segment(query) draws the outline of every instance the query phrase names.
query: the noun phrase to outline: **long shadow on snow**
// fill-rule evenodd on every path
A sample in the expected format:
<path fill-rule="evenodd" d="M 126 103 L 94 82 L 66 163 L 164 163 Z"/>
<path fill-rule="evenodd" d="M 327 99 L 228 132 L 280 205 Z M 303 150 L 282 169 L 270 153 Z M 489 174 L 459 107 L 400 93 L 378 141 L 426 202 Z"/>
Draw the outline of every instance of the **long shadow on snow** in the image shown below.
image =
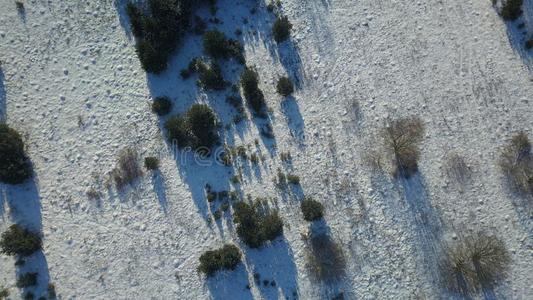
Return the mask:
<path fill-rule="evenodd" d="M 256 282 L 256 286 L 264 299 L 298 299 L 299 295 L 297 281 L 297 269 L 294 262 L 292 250 L 284 237 L 280 237 L 259 249 L 251 249 L 246 247 L 246 255 L 247 264 L 253 273 L 255 278 L 256 274 L 260 274 Z M 274 285 L 271 284 L 274 280 Z"/>
<path fill-rule="evenodd" d="M 5 77 L 2 69 L 0 65 L 0 123 L 6 121 L 6 92 L 4 84 Z"/>
<path fill-rule="evenodd" d="M 230 272 L 219 272 L 214 276 L 207 279 L 207 283 L 212 299 L 216 300 L 239 299 L 246 300 L 253 299 L 253 295 L 251 293 L 248 273 L 245 266 L 241 262 L 236 269 Z"/>
<path fill-rule="evenodd" d="M 42 235 L 42 224 L 41 205 L 36 178 L 19 185 L 3 185 L 0 197 L 0 203 L 6 201 L 10 208 L 10 216 L 14 223 L 26 228 L 31 231 Z M 16 272 L 17 277 L 30 272 L 34 272 L 38 273 L 38 279 L 36 287 L 23 288 L 24 294 L 31 292 L 38 297 L 46 293 L 50 278 L 46 257 L 41 249 L 30 256 L 17 259 L 22 264 L 18 264 Z"/>
<path fill-rule="evenodd" d="M 513 49 L 519 54 L 525 65 L 530 71 L 533 71 L 533 49 L 526 49 L 525 44 L 528 39 L 533 39 L 533 0 L 524 0 L 522 7 L 523 12 L 521 16 L 515 21 L 504 21 L 506 25 L 507 29 L 507 33 L 509 41 Z"/>
<path fill-rule="evenodd" d="M 434 287 L 438 287 L 440 283 L 439 272 L 437 265 L 439 261 L 438 252 L 440 248 L 439 244 L 442 234 L 442 223 L 439 216 L 432 205 L 428 196 L 427 190 L 423 176 L 419 172 L 408 178 L 399 177 L 397 182 L 401 187 L 408 209 L 411 214 L 409 217 L 414 228 L 419 249 L 421 253 L 421 261 L 427 278 L 429 278 Z"/>

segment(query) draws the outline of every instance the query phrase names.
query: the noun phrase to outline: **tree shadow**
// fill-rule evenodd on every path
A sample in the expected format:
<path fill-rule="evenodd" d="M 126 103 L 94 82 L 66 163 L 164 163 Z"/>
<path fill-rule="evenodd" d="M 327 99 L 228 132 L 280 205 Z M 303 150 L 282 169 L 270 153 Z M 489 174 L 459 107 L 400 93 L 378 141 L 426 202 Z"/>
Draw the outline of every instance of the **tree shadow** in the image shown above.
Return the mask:
<path fill-rule="evenodd" d="M 297 45 L 290 39 L 282 43 L 277 44 L 277 58 L 295 85 L 296 89 L 301 89 L 304 82 L 305 75 L 303 71 L 302 62 Z"/>
<path fill-rule="evenodd" d="M 4 83 L 5 79 L 5 78 L 1 65 L 0 66 L 0 123 L 6 121 L 6 114 L 7 116 L 6 109 L 6 92 Z"/>
<path fill-rule="evenodd" d="M 218 272 L 213 276 L 207 279 L 207 285 L 211 295 L 211 299 L 217 300 L 238 299 L 253 299 L 253 296 L 251 292 L 248 273 L 245 266 L 241 262 L 236 269 L 230 272 Z"/>
<path fill-rule="evenodd" d="M 246 246 L 246 260 L 251 272 L 253 272 L 254 276 L 255 285 L 264 299 L 297 299 L 299 294 L 297 280 L 297 269 L 294 262 L 292 250 L 283 236 L 258 249 L 251 249 Z"/>
<path fill-rule="evenodd" d="M 18 185 L 3 185 L 2 190 L 2 197 L 5 197 L 10 209 L 10 216 L 13 222 L 25 228 L 42 236 L 42 224 L 41 205 L 38 187 L 35 177 L 22 184 Z M 40 250 L 27 257 L 18 259 L 16 274 L 18 277 L 29 272 L 34 272 L 38 273 L 37 282 L 36 286 L 25 288 L 22 290 L 24 294 L 30 292 L 37 296 L 46 295 L 50 280 L 48 265 L 44 252 Z"/>
<path fill-rule="evenodd" d="M 282 112 L 283 112 L 287 119 L 288 125 L 290 132 L 291 136 L 297 141 L 299 146 L 302 147 L 305 142 L 305 126 L 304 121 L 299 108 L 298 104 L 296 100 L 293 96 L 287 96 L 281 103 Z"/>
<path fill-rule="evenodd" d="M 526 41 L 533 38 L 533 0 L 524 0 L 522 7 L 523 14 L 516 20 L 512 21 L 504 21 L 506 25 L 508 39 L 514 51 L 518 53 L 527 68 L 531 71 L 533 71 L 533 49 L 526 49 Z"/>
<path fill-rule="evenodd" d="M 154 188 L 154 190 L 157 196 L 161 208 L 165 214 L 166 215 L 167 214 L 167 210 L 168 204 L 166 194 L 166 188 L 165 179 L 163 175 L 160 170 L 154 170 L 151 177 Z"/>
<path fill-rule="evenodd" d="M 401 177 L 397 178 L 397 184 L 399 184 L 403 193 L 403 197 L 407 204 L 408 210 L 411 214 L 410 219 L 415 231 L 418 247 L 422 254 L 420 258 L 424 267 L 423 271 L 431 281 L 434 287 L 438 287 L 440 282 L 438 263 L 439 259 L 438 255 L 440 247 L 440 242 L 442 234 L 442 223 L 439 216 L 432 205 L 430 201 L 423 176 L 418 172 L 407 178 Z"/>

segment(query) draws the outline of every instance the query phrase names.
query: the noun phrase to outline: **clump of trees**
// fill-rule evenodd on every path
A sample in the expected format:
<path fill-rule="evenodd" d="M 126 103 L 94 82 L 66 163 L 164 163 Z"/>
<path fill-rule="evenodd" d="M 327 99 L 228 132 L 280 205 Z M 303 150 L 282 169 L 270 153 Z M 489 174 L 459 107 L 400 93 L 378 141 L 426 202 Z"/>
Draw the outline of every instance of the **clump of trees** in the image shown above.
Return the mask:
<path fill-rule="evenodd" d="M 144 161 L 144 165 L 146 169 L 151 170 L 157 170 L 159 167 L 159 159 L 156 157 L 145 157 Z"/>
<path fill-rule="evenodd" d="M 523 14 L 522 10 L 523 0 L 503 0 L 501 10 L 501 16 L 506 20 L 515 20 Z"/>
<path fill-rule="evenodd" d="M 292 25 L 286 16 L 282 16 L 277 18 L 273 25 L 272 31 L 274 38 L 274 40 L 278 43 L 280 43 L 288 39 L 290 36 Z"/>
<path fill-rule="evenodd" d="M 319 202 L 315 200 L 310 197 L 306 197 L 301 203 L 301 210 L 303 214 L 306 221 L 314 221 L 318 220 L 322 218 L 324 213 L 324 209 L 323 205 Z"/>
<path fill-rule="evenodd" d="M 227 84 L 224 80 L 220 66 L 217 63 L 213 62 L 209 65 L 201 61 L 197 61 L 196 66 L 196 70 L 199 76 L 198 81 L 198 85 L 203 88 L 207 90 L 221 90 L 225 89 Z"/>
<path fill-rule="evenodd" d="M 7 255 L 11 255 L 28 256 L 41 249 L 43 244 L 39 235 L 28 230 L 17 224 L 13 224 L 1 235 L 0 240 L 0 252 Z"/>
<path fill-rule="evenodd" d="M 460 240 L 454 245 L 445 249 L 443 260 L 439 263 L 445 285 L 451 290 L 466 295 L 492 285 L 507 275 L 508 267 L 510 261 L 510 257 L 504 242 L 495 236 L 479 233 L 466 237 Z"/>
<path fill-rule="evenodd" d="M 263 92 L 259 88 L 259 78 L 257 72 L 253 69 L 249 67 L 246 67 L 241 76 L 240 82 L 242 87 L 244 96 L 249 105 L 256 113 L 261 114 L 263 110 L 265 105 L 265 101 Z"/>
<path fill-rule="evenodd" d="M 411 176 L 418 171 L 418 160 L 420 156 L 419 144 L 423 139 L 425 128 L 422 122 L 419 118 L 404 118 L 392 122 L 384 129 L 382 133 L 385 143 L 387 151 L 392 155 L 395 166 L 395 175 L 407 178 Z"/>
<path fill-rule="evenodd" d="M 294 87 L 293 83 L 290 79 L 289 77 L 285 76 L 279 78 L 276 88 L 278 93 L 283 96 L 286 97 L 290 95 L 294 92 Z"/>
<path fill-rule="evenodd" d="M 243 242 L 252 248 L 258 248 L 268 241 L 272 241 L 279 236 L 283 234 L 283 223 L 277 211 L 273 211 L 263 206 L 258 201 L 252 205 L 245 202 L 237 202 L 234 206 L 234 221 L 237 225 L 236 230 L 238 235 Z"/>
<path fill-rule="evenodd" d="M 531 143 L 526 133 L 524 132 L 519 132 L 511 138 L 511 140 L 507 146 L 505 146 L 501 154 L 499 164 L 501 168 L 506 175 L 513 187 L 521 193 L 533 195 L 533 156 L 531 152 Z"/>
<path fill-rule="evenodd" d="M 232 39 L 228 39 L 225 34 L 217 30 L 211 30 L 204 33 L 203 38 L 203 42 L 204 52 L 214 59 L 228 59 L 233 57 L 235 60 L 242 64 L 246 62 L 243 53 L 244 49 L 240 42 Z"/>
<path fill-rule="evenodd" d="M 30 178 L 32 175 L 32 170 L 31 163 L 24 150 L 24 144 L 19 133 L 4 123 L 0 123 L 0 181 L 9 184 L 19 184 Z"/>
<path fill-rule="evenodd" d="M 167 131 L 167 136 L 170 142 L 176 142 L 178 147 L 184 147 L 188 146 L 196 148 L 203 147 L 210 148 L 220 141 L 217 130 L 218 126 L 218 121 L 216 116 L 212 109 L 207 104 L 194 104 L 184 116 L 176 116 L 171 118 L 164 124 Z"/>
<path fill-rule="evenodd" d="M 198 270 L 208 276 L 214 275 L 217 271 L 224 270 L 234 270 L 237 265 L 241 262 L 241 253 L 238 247 L 231 244 L 226 244 L 222 248 L 214 250 L 207 251 L 201 255 L 199 259 L 200 263 Z"/>

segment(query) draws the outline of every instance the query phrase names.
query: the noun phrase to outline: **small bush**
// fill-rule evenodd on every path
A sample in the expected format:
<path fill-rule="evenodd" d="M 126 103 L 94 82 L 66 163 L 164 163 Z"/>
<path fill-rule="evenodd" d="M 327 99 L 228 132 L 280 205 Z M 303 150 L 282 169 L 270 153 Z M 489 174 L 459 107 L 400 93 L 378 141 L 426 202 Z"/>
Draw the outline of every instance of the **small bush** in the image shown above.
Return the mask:
<path fill-rule="evenodd" d="M 227 59 L 233 56 L 239 63 L 244 63 L 243 48 L 241 44 L 238 41 L 226 38 L 225 34 L 217 30 L 212 30 L 205 32 L 203 38 L 203 42 L 204 50 L 207 54 L 213 58 L 218 59 L 218 58 Z"/>
<path fill-rule="evenodd" d="M 440 263 L 440 267 L 444 283 L 450 290 L 464 294 L 468 294 L 477 291 L 486 286 L 494 284 L 498 280 L 506 276 L 510 261 L 510 257 L 504 244 L 501 240 L 494 236 L 478 233 L 474 235 L 466 237 L 451 247 L 445 249 L 444 257 Z"/>
<path fill-rule="evenodd" d="M 242 73 L 240 82 L 244 92 L 244 96 L 250 106 L 257 113 L 261 113 L 264 107 L 265 103 L 264 96 L 263 92 L 259 89 L 258 82 L 258 75 L 256 71 L 249 67 L 247 67 Z"/>
<path fill-rule="evenodd" d="M 313 221 L 321 219 L 323 216 L 324 209 L 323 205 L 319 202 L 311 198 L 306 197 L 301 203 L 301 209 L 303 214 L 306 221 Z"/>
<path fill-rule="evenodd" d="M 267 241 L 272 241 L 283 233 L 283 223 L 277 212 L 272 212 L 268 210 L 260 209 L 257 204 L 251 205 L 244 202 L 239 202 L 234 205 L 234 221 L 237 225 L 236 231 L 242 241 L 252 248 L 259 248 Z"/>
<path fill-rule="evenodd" d="M 277 92 L 281 95 L 285 97 L 291 95 L 294 91 L 294 87 L 292 82 L 289 77 L 283 76 L 278 80 L 276 88 L 277 88 Z"/>
<path fill-rule="evenodd" d="M 499 163 L 501 168 L 508 178 L 513 187 L 520 192 L 533 195 L 533 156 L 531 152 L 531 144 L 527 135 L 525 132 L 520 132 L 513 136 L 509 144 L 504 149 L 501 155 L 500 161 Z"/>
<path fill-rule="evenodd" d="M 127 185 L 131 185 L 136 179 L 142 175 L 142 171 L 139 165 L 138 159 L 138 155 L 136 151 L 130 148 L 127 148 L 120 153 L 117 165 L 112 172 L 112 177 L 115 183 L 117 190 L 121 190 Z"/>
<path fill-rule="evenodd" d="M 15 1 L 16 6 L 18 11 L 23 11 L 25 10 L 24 3 L 25 2 L 19 1 Z"/>
<path fill-rule="evenodd" d="M 299 176 L 291 174 L 290 174 L 286 176 L 287 180 L 287 182 L 294 185 L 298 185 L 300 184 L 300 180 Z"/>
<path fill-rule="evenodd" d="M 395 174 L 407 178 L 409 177 L 418 171 L 418 160 L 420 155 L 419 144 L 423 137 L 425 129 L 421 120 L 417 118 L 407 118 L 394 121 L 384 130 L 383 135 L 387 147 L 393 156 L 396 168 Z"/>
<path fill-rule="evenodd" d="M 272 30 L 274 38 L 276 42 L 280 43 L 286 40 L 290 37 L 290 33 L 292 28 L 292 24 L 291 24 L 286 16 L 281 16 L 283 17 L 278 17 L 273 26 Z"/>
<path fill-rule="evenodd" d="M 152 111 L 158 115 L 163 116 L 167 114 L 171 111 L 172 105 L 172 103 L 168 97 L 163 96 L 161 97 L 156 97 L 152 103 Z"/>
<path fill-rule="evenodd" d="M 220 66 L 214 62 L 209 66 L 201 61 L 197 63 L 197 70 L 199 74 L 198 85 L 207 90 L 222 90 L 226 88 L 226 83 L 224 80 Z"/>
<path fill-rule="evenodd" d="M 9 296 L 10 294 L 8 288 L 5 288 L 1 287 L 0 290 L 0 300 L 6 300 Z"/>
<path fill-rule="evenodd" d="M 16 286 L 19 288 L 25 288 L 29 287 L 34 286 L 38 283 L 37 282 L 38 273 L 26 273 L 17 278 Z"/>
<path fill-rule="evenodd" d="M 214 144 L 218 142 L 217 126 L 218 122 L 215 114 L 209 106 L 205 104 L 193 104 L 187 113 L 187 122 L 189 123 L 192 133 L 195 137 L 197 141 L 196 146 L 198 147 L 202 146 L 204 147 L 211 148 Z"/>
<path fill-rule="evenodd" d="M 522 8 L 523 0 L 502 0 L 504 1 L 502 5 L 501 12 L 501 16 L 506 20 L 516 20 L 522 13 Z"/>
<path fill-rule="evenodd" d="M 28 256 L 41 249 L 42 243 L 40 236 L 25 229 L 19 225 L 15 224 L 10 226 L 8 230 L 3 233 L 0 238 L 0 252 L 7 255 L 11 255 Z"/>
<path fill-rule="evenodd" d="M 307 257 L 309 270 L 311 271 L 311 275 L 316 279 L 326 282 L 334 281 L 340 279 L 345 274 L 346 262 L 342 248 L 328 235 L 324 233 L 319 234 L 312 234 L 310 239 L 308 253 Z"/>
<path fill-rule="evenodd" d="M 241 262 L 241 252 L 237 246 L 228 244 L 217 250 L 207 251 L 201 255 L 199 259 L 200 263 L 199 270 L 208 276 L 214 275 L 217 271 L 224 270 L 234 270 L 237 265 Z"/>
<path fill-rule="evenodd" d="M 533 38 L 530 39 L 525 42 L 525 48 L 528 49 L 528 50 L 533 48 Z"/>
<path fill-rule="evenodd" d="M 32 170 L 30 162 L 24 151 L 24 144 L 20 135 L 17 131 L 11 128 L 7 124 L 0 123 L 0 181 L 9 184 L 20 184 L 32 176 Z"/>
<path fill-rule="evenodd" d="M 175 116 L 170 118 L 166 121 L 164 126 L 167 131 L 167 137 L 170 143 L 176 143 L 178 147 L 183 148 L 181 147 L 191 146 L 192 142 L 192 134 L 190 130 L 190 127 L 186 119 L 186 118 L 179 116 Z"/>
<path fill-rule="evenodd" d="M 144 161 L 144 165 L 146 169 L 151 170 L 155 170 L 159 168 L 159 159 L 155 157 L 146 157 Z"/>

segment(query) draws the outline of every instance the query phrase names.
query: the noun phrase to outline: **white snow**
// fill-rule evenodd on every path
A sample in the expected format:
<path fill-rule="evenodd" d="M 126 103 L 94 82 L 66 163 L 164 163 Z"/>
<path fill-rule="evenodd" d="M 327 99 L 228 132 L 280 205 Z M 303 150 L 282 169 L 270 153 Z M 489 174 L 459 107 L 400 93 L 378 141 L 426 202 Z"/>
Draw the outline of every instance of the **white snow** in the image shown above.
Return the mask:
<path fill-rule="evenodd" d="M 222 93 L 205 93 L 197 88 L 193 78 L 183 81 L 178 74 L 193 57 L 201 55 L 201 38 L 189 35 L 163 75 L 147 75 L 140 67 L 121 1 L 25 1 L 25 16 L 20 16 L 12 0 L 0 0 L 0 57 L 3 74 L 0 79 L 0 110 L 8 123 L 23 133 L 36 173 L 35 182 L 19 187 L 1 186 L 0 205 L 0 232 L 18 220 L 44 232 L 44 252 L 31 257 L 25 268 L 38 268 L 43 274 L 37 294 L 44 290 L 48 275 L 62 299 L 284 299 L 324 299 L 342 291 L 348 299 L 407 299 L 422 295 L 439 299 L 435 278 L 438 240 L 451 240 L 470 229 L 491 231 L 501 237 L 512 251 L 510 276 L 494 290 L 498 298 L 533 299 L 533 248 L 531 214 L 505 187 L 497 162 L 499 152 L 512 133 L 524 129 L 533 139 L 533 53 L 525 52 L 515 24 L 505 24 L 487 1 L 417 1 L 333 0 L 283 1 L 283 11 L 294 25 L 291 42 L 278 47 L 269 35 L 273 19 L 263 6 L 251 16 L 252 1 L 219 0 L 217 17 L 224 22 L 218 26 L 233 38 L 235 29 L 242 28 L 248 65 L 256 65 L 271 113 L 275 141 L 260 136 L 258 126 L 250 120 L 223 132 L 229 144 L 254 146 L 254 140 L 259 139 L 259 150 L 267 159 L 257 167 L 244 166 L 241 188 L 245 195 L 274 197 L 285 224 L 283 238 L 259 250 L 251 250 L 239 243 L 229 214 L 207 223 L 212 208 L 205 199 L 204 186 L 207 182 L 217 191 L 231 188 L 227 167 L 195 165 L 190 154 L 174 159 L 161 131 L 163 121 L 150 111 L 151 97 L 167 95 L 175 102 L 173 113 L 184 112 L 193 102 L 209 102 L 225 125 L 231 122 L 233 114 Z M 283 165 L 278 156 L 282 151 L 291 151 L 293 161 L 289 172 L 301 177 L 302 194 L 312 195 L 326 206 L 325 220 L 334 237 L 341 242 L 348 258 L 347 276 L 343 282 L 328 286 L 314 283 L 307 274 L 303 236 L 308 227 L 292 194 L 279 192 L 272 180 Z M 374 149 L 379 131 L 389 119 L 418 115 L 427 125 L 418 175 L 408 181 L 394 181 L 388 174 L 373 173 L 363 160 Z M 146 173 L 135 186 L 120 194 L 106 182 L 122 148 L 136 147 L 141 157 L 161 154 L 160 174 Z M 196 272 L 199 255 L 233 240 L 245 251 L 245 265 L 207 280 Z M 472 182 L 463 190 L 448 181 L 443 164 L 448 153 L 459 153 L 472 168 Z M 283 103 L 275 91 L 275 80 L 285 72 L 302 80 L 293 100 Z M 12 257 L 0 256 L 0 286 L 8 286 L 15 300 L 20 293 L 14 286 L 17 271 Z M 525 0 L 525 19 L 530 36 L 533 32 L 533 0 Z M 237 81 L 236 64 L 224 64 L 225 78 Z M 277 283 L 274 288 L 254 283 L 253 272 Z M 101 201 L 89 200 L 85 193 L 93 187 L 103 194 Z M 210 16 L 206 8 L 199 13 Z"/>

